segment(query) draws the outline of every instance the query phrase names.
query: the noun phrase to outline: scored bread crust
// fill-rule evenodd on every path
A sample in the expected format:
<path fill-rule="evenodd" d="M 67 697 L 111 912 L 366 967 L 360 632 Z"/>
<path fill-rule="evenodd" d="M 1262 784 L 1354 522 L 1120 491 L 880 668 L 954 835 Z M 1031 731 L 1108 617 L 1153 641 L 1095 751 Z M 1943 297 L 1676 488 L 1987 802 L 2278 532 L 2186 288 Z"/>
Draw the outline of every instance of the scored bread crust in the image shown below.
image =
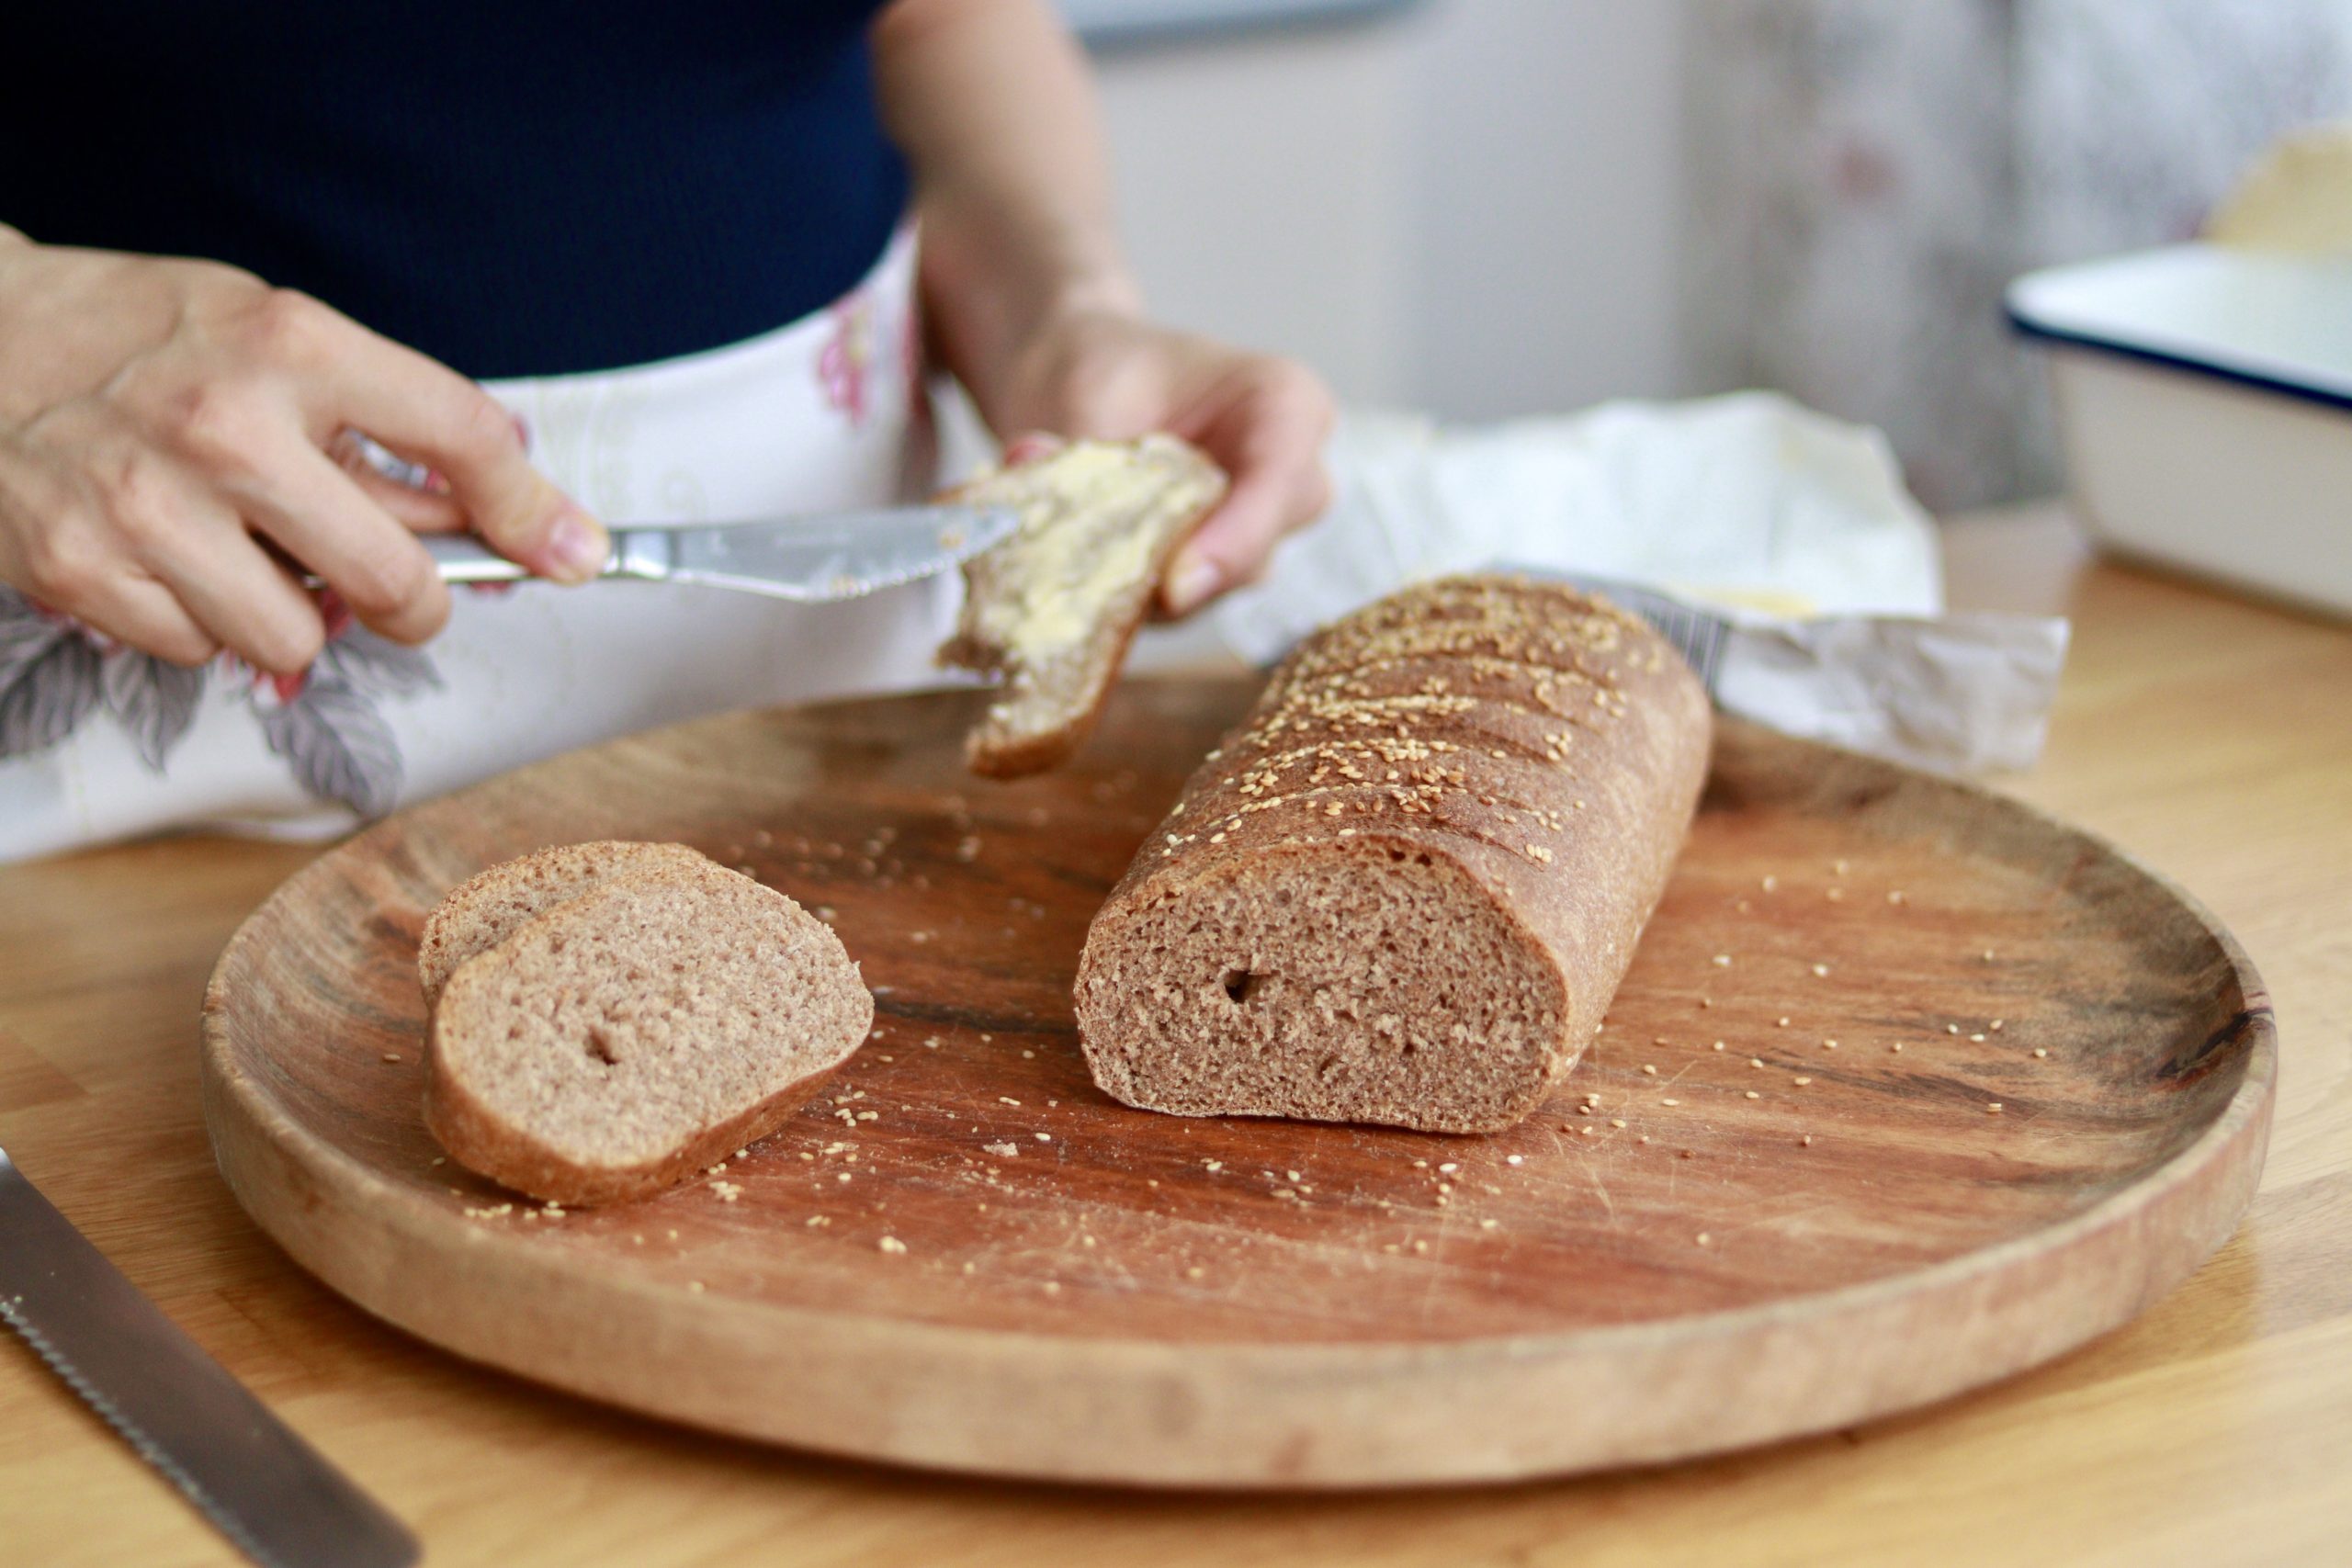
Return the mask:
<path fill-rule="evenodd" d="M 536 918 L 508 941 L 467 959 L 451 976 L 432 1021 L 426 1053 L 424 1118 L 428 1129 L 457 1163 L 517 1190 L 556 1202 L 590 1206 L 650 1197 L 773 1132 L 812 1096 L 865 1040 L 872 1023 L 872 998 L 833 931 L 785 895 L 698 856 L 698 864 L 664 863 L 624 873 Z M 556 922 L 581 924 L 622 908 L 634 888 L 683 888 L 734 899 L 755 888 L 763 913 L 784 916 L 795 937 L 829 947 L 827 960 L 854 1021 L 817 1065 L 761 1099 L 689 1132 L 676 1145 L 651 1158 L 630 1164 L 588 1164 L 567 1156 L 485 1100 L 449 1061 L 451 1029 L 497 1021 L 472 1004 L 511 976 L 523 961 L 521 936 Z"/>
<path fill-rule="evenodd" d="M 1057 479 L 1071 465 L 1115 453 L 1144 492 L 1136 525 L 1150 530 L 1149 543 L 1132 571 L 1109 586 L 1085 616 L 1089 627 L 1066 670 L 1041 670 L 991 635 L 984 623 L 1023 592 L 1016 571 L 1017 547 L 1034 526 L 1025 513 L 1023 536 L 965 563 L 966 595 L 956 630 L 936 652 L 941 664 L 1003 677 L 1008 696 L 991 706 L 966 738 L 966 765 L 981 777 L 1013 778 L 1050 769 L 1073 754 L 1097 724 L 1134 638 L 1148 618 L 1160 582 L 1180 547 L 1224 498 L 1226 477 L 1206 456 L 1171 435 L 1153 434 L 1127 443 L 1079 442 L 1033 461 L 988 474 L 943 494 L 944 502 L 1024 508 L 1054 500 Z M 1019 703 L 1041 694 L 1058 676 L 1069 689 L 1055 693 L 1050 723 L 1023 723 L 1012 716 Z"/>
<path fill-rule="evenodd" d="M 697 851 L 675 842 L 600 840 L 551 846 L 487 868 L 450 890 L 427 919 L 421 936 L 417 961 L 420 982 L 429 1006 L 435 1003 L 451 974 L 464 961 L 496 945 L 530 919 L 621 874 L 662 867 L 714 864 Z"/>
<path fill-rule="evenodd" d="M 1091 925 L 1074 990 L 1081 1042 L 1097 1086 L 1127 1104 L 1186 1114 L 1261 1114 L 1390 1123 L 1439 1132 L 1494 1132 L 1525 1116 L 1581 1055 L 1625 971 L 1685 837 L 1705 774 L 1713 722 L 1705 693 L 1686 663 L 1646 623 L 1601 599 L 1555 584 L 1491 576 L 1444 580 L 1405 590 L 1317 632 L 1286 660 L 1249 716 L 1198 769 Z M 1297 909 L 1378 886 L 1395 889 L 1407 930 L 1388 953 L 1343 919 L 1309 952 Z M 1484 1008 L 1489 1036 L 1443 1034 L 1475 1009 L 1428 1001 L 1448 993 Z M 1387 1039 L 1359 1027 L 1377 996 L 1424 998 L 1380 1017 Z M 1489 969 L 1439 961 L 1474 937 L 1497 957 Z M 1313 977 L 1285 987 L 1288 969 Z"/>

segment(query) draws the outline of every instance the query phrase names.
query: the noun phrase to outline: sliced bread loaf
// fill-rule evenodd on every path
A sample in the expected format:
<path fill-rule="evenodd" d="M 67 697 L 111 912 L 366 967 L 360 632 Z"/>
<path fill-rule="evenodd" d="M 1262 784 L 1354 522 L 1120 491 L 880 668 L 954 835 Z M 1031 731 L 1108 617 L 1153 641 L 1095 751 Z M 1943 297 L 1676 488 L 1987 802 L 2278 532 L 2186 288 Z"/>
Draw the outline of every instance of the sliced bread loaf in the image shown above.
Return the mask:
<path fill-rule="evenodd" d="M 677 843 L 606 840 L 553 846 L 489 868 L 453 888 L 427 919 L 420 940 L 418 975 L 429 1006 L 435 1002 L 451 973 L 467 959 L 496 945 L 528 919 L 617 875 L 658 867 L 709 864 L 698 852 Z"/>
<path fill-rule="evenodd" d="M 427 1126 L 458 1163 L 532 1196 L 584 1206 L 649 1196 L 775 1130 L 866 1036 L 873 1001 L 835 933 L 786 896 L 708 862 L 631 871 L 530 919 L 498 945 L 460 963 L 443 988 L 431 1029 L 425 1106 Z"/>
<path fill-rule="evenodd" d="M 1496 1131 L 1524 1117 L 1582 1054 L 1626 969 L 1685 836 L 1707 767 L 1712 715 L 1690 669 L 1646 624 L 1613 605 L 1564 587 L 1488 577 L 1441 581 L 1405 591 L 1325 628 L 1290 656 L 1244 725 L 1212 752 L 1091 924 L 1076 979 L 1076 1013 L 1091 1074 L 1102 1090 L 1131 1105 L 1187 1114 L 1249 1114 L 1387 1123 L 1439 1132 Z"/>
<path fill-rule="evenodd" d="M 1080 442 L 976 480 L 956 492 L 956 500 L 1018 510 L 1022 525 L 1012 537 L 965 564 L 967 594 L 956 635 L 939 650 L 942 662 L 1003 676 L 1003 690 L 967 740 L 967 764 L 983 776 L 1010 777 L 1042 771 L 1068 758 L 1091 729 L 1174 551 L 1225 493 L 1225 476 L 1206 456 L 1172 436 L 1154 434 L 1131 443 Z"/>

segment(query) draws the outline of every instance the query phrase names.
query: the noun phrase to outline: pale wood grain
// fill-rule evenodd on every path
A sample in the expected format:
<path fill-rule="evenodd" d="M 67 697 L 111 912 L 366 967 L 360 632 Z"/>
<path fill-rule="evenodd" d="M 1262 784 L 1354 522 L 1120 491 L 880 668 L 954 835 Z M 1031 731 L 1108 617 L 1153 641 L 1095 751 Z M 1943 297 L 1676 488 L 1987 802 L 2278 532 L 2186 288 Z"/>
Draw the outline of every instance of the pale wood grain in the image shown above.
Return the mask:
<path fill-rule="evenodd" d="M 1324 1500 L 1169 1498 L 956 1482 L 794 1457 L 625 1416 L 467 1366 L 378 1325 L 311 1280 L 258 1235 L 212 1173 L 196 1108 L 195 1005 L 220 944 L 306 852 L 201 841 L 148 845 L 0 872 L 0 1137 L 127 1272 L 278 1408 L 419 1527 L 436 1563 L 2333 1563 L 2352 1504 L 2352 937 L 2343 915 L 2352 890 L 2352 631 L 2087 561 L 2048 514 L 1956 535 L 1953 601 L 2068 609 L 2078 628 L 2047 761 L 2007 789 L 2109 837 L 2188 888 L 2237 932 L 2269 984 L 2282 1022 L 2279 1113 L 2262 1190 L 2243 1230 L 2210 1264 L 2128 1327 L 1996 1390 L 1855 1431 L 1665 1470 L 1481 1492 Z M 0 1346 L 0 1507 L 11 1556 L 32 1562 L 232 1562 L 225 1549 L 21 1351 Z"/>

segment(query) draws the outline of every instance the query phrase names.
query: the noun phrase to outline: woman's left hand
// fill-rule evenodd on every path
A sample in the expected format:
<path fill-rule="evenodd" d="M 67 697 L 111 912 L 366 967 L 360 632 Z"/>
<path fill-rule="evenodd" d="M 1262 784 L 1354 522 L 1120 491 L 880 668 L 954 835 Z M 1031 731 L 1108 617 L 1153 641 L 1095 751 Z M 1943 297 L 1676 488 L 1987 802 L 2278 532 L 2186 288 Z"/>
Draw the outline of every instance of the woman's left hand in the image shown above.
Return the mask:
<path fill-rule="evenodd" d="M 1170 615 L 1186 615 L 1226 590 L 1257 580 L 1279 539 L 1317 519 L 1331 499 L 1321 450 L 1333 421 L 1333 400 L 1318 378 L 1299 364 L 1159 327 L 1124 309 L 1078 308 L 1048 317 L 1011 356 L 989 412 L 1000 429 L 1078 438 L 1126 439 L 1162 430 L 1199 446 L 1226 470 L 1231 482 L 1225 499 L 1172 558 L 1160 588 L 1161 609 Z"/>

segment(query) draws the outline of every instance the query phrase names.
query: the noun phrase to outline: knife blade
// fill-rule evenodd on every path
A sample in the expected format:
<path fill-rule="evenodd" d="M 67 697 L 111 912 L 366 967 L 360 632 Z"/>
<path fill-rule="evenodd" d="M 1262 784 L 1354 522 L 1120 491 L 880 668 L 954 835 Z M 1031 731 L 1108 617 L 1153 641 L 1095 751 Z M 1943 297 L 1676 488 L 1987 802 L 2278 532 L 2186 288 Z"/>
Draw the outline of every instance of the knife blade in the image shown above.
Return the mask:
<path fill-rule="evenodd" d="M 418 1544 L 403 1526 L 304 1442 L 149 1301 L 49 1202 L 0 1148 L 0 1314 L 60 1377 L 245 1554 L 266 1568 L 404 1568 L 417 1560 Z"/>
<path fill-rule="evenodd" d="M 1018 527 L 1018 514 L 1010 509 L 933 504 L 730 524 L 625 525 L 611 528 L 612 549 L 601 577 L 714 585 L 808 604 L 854 598 L 938 573 L 1002 541 Z M 516 581 L 532 575 L 469 536 L 430 536 L 424 540 L 444 581 L 461 582 Z"/>

